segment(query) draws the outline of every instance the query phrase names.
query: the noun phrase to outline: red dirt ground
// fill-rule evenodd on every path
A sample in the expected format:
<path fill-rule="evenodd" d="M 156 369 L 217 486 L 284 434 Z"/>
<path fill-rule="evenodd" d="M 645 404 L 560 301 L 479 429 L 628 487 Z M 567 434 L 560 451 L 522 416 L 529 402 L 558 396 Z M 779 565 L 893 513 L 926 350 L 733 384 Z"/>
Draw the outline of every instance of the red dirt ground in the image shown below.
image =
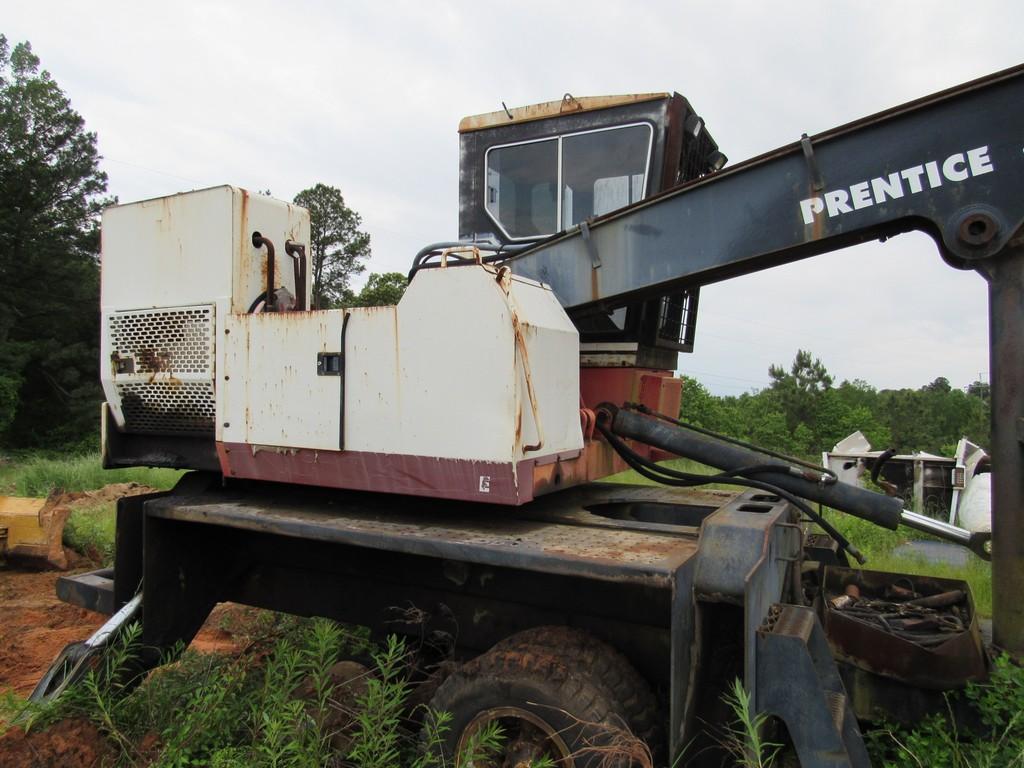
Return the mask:
<path fill-rule="evenodd" d="M 107 617 L 60 602 L 55 595 L 56 580 L 60 575 L 90 570 L 98 566 L 68 550 L 68 559 L 77 566 L 67 572 L 18 570 L 12 567 L 0 567 L 0 691 L 12 690 L 23 698 L 30 693 L 61 650 L 69 643 L 84 640 L 103 624 Z M 56 724 L 44 732 L 25 735 L 20 728 L 13 728 L 0 737 L 0 766 L 25 766 L 29 768 L 97 768 L 112 761 L 113 751 L 93 725 L 83 720 L 67 720 Z M 233 614 L 247 611 L 239 606 L 219 605 L 190 647 L 203 652 L 235 652 L 241 650 L 246 641 L 223 629 L 237 623 Z M 149 490 L 132 484 L 118 484 L 93 493 L 69 495 L 61 500 L 69 506 L 106 501 Z"/>
<path fill-rule="evenodd" d="M 54 571 L 31 572 L 0 569 L 0 608 L 2 612 L 0 623 L 0 690 L 12 689 L 20 695 L 27 696 L 59 653 L 67 644 L 85 639 L 101 626 L 107 617 L 60 602 L 55 595 L 55 581 L 62 573 Z M 240 650 L 242 645 L 233 635 L 221 628 L 222 618 L 233 609 L 228 604 L 217 607 L 190 647 L 203 652 L 230 652 Z"/>
<path fill-rule="evenodd" d="M 32 572 L 0 569 L 0 691 L 11 689 L 21 696 L 28 696 L 64 645 L 87 638 L 107 617 L 60 602 L 55 595 L 55 583 L 61 572 Z M 13 728 L 0 737 L 0 765 L 23 768 L 96 768 L 113 764 L 114 751 L 92 724 L 81 720 L 67 720 L 56 724 L 43 732 L 33 732 L 26 736 L 20 728 Z M 232 614 L 244 614 L 248 609 L 226 604 L 217 607 L 190 647 L 203 652 L 236 652 L 244 647 L 245 641 L 222 628 L 238 621 Z"/>
<path fill-rule="evenodd" d="M 0 737 L 0 756 L 5 766 L 24 768 L 98 768 L 107 764 L 113 764 L 114 752 L 94 725 L 85 720 L 74 719 L 58 722 L 44 732 L 33 732 L 27 735 L 17 726 Z"/>

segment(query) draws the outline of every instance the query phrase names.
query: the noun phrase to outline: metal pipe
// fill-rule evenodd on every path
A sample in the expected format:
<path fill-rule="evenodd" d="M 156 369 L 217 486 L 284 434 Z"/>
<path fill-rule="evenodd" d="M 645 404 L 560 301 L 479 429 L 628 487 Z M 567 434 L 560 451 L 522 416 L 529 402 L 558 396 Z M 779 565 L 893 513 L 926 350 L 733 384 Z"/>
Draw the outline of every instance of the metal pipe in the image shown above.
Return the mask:
<path fill-rule="evenodd" d="M 443 250 L 464 247 L 473 247 L 477 249 L 494 253 L 495 255 L 483 259 L 484 262 L 502 259 L 535 244 L 531 242 L 522 244 L 496 243 L 485 241 L 460 240 L 456 241 L 443 241 L 430 244 L 422 248 L 413 259 L 413 264 L 408 275 L 410 280 L 419 269 L 423 267 L 423 263 L 433 254 Z"/>
<path fill-rule="evenodd" d="M 276 301 L 274 293 L 275 249 L 273 244 L 269 239 L 262 236 L 259 231 L 254 231 L 251 239 L 253 246 L 257 249 L 266 245 L 267 251 L 267 277 L 266 288 L 265 311 L 275 311 L 276 307 Z"/>
<path fill-rule="evenodd" d="M 308 310 L 309 308 L 306 303 L 306 276 L 307 272 L 306 249 L 305 245 L 288 240 L 285 242 L 285 252 L 294 259 L 294 279 L 296 295 L 296 304 L 300 310 Z"/>
<path fill-rule="evenodd" d="M 790 472 L 791 465 L 773 457 L 743 448 L 699 433 L 630 411 L 602 406 L 599 418 L 604 414 L 611 416 L 611 429 L 617 435 L 634 440 L 728 471 L 755 465 L 767 465 L 778 466 L 780 472 L 769 475 L 758 475 L 756 479 L 763 480 L 801 497 L 823 503 L 895 531 L 901 521 L 902 501 L 843 483 L 824 484 L 806 479 L 801 471 L 796 474 Z"/>

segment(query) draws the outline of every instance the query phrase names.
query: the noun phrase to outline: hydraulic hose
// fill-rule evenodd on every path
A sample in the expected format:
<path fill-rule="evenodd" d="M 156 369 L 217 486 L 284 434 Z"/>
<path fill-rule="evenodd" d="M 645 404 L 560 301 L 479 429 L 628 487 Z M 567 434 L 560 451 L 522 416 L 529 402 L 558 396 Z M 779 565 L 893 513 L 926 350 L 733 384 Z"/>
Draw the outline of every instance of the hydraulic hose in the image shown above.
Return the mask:
<path fill-rule="evenodd" d="M 610 430 L 619 436 L 639 441 L 677 455 L 684 456 L 730 472 L 737 468 L 756 466 L 775 468 L 771 478 L 772 484 L 799 497 L 817 501 L 892 530 L 899 526 L 903 509 L 901 500 L 884 496 L 844 483 L 815 482 L 806 478 L 804 470 L 798 470 L 787 462 L 674 425 L 624 409 L 606 407 L 610 422 Z"/>
<path fill-rule="evenodd" d="M 817 481 L 803 469 L 798 469 L 787 461 L 772 461 L 764 454 L 712 436 L 702 430 L 698 432 L 678 425 L 663 416 L 664 421 L 612 406 L 600 406 L 599 421 L 607 431 L 725 470 L 724 475 L 710 476 L 709 482 L 733 482 L 735 475 L 768 475 L 752 482 L 761 482 L 774 488 L 776 493 L 791 500 L 789 494 L 816 501 L 895 531 L 900 524 L 966 547 L 985 560 L 991 560 L 991 537 L 990 533 L 972 532 L 902 509 L 902 500 L 844 483 L 828 483 L 824 476 Z M 797 503 L 800 507 L 856 558 L 860 556 L 837 532 L 807 506 Z M 636 454 L 635 462 L 650 472 L 659 472 L 664 476 L 685 475 L 653 463 Z"/>
<path fill-rule="evenodd" d="M 675 487 L 691 487 L 713 483 L 729 484 L 761 490 L 786 499 L 829 534 L 837 543 L 839 547 L 863 565 L 867 561 L 862 553 L 837 530 L 801 499 L 773 484 L 740 476 L 752 472 L 774 471 L 776 467 L 764 465 L 740 468 L 736 470 L 715 475 L 705 475 L 681 472 L 655 463 L 636 453 L 599 421 L 597 428 L 631 468 L 650 480 Z"/>

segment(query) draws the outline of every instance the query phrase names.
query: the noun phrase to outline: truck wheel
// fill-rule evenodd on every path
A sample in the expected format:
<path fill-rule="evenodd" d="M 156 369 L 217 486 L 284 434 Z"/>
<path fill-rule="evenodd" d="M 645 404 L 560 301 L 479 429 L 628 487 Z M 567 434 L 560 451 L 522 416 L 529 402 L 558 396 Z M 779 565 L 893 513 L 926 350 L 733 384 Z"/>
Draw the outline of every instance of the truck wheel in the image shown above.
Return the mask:
<path fill-rule="evenodd" d="M 567 663 L 585 672 L 595 683 L 605 686 L 611 698 L 622 706 L 629 729 L 647 744 L 657 764 L 664 746 L 664 731 L 658 703 L 650 686 L 631 664 L 627 658 L 610 645 L 579 629 L 563 626 L 542 626 L 525 630 L 510 636 L 494 646 L 494 650 L 524 649 L 533 646 L 558 655 Z"/>
<path fill-rule="evenodd" d="M 596 768 L 601 765 L 622 768 L 630 764 L 629 755 L 617 760 L 615 752 L 622 749 L 624 712 L 609 696 L 605 688 L 594 683 L 558 656 L 535 648 L 490 651 L 465 664 L 441 685 L 430 704 L 431 711 L 449 713 L 452 719 L 439 744 L 428 745 L 441 759 L 441 764 L 455 766 L 485 726 L 497 722 L 501 726 L 503 737 L 498 753 L 486 755 L 489 762 L 474 761 L 474 765 L 490 768 L 519 768 L 548 757 L 560 768 Z"/>

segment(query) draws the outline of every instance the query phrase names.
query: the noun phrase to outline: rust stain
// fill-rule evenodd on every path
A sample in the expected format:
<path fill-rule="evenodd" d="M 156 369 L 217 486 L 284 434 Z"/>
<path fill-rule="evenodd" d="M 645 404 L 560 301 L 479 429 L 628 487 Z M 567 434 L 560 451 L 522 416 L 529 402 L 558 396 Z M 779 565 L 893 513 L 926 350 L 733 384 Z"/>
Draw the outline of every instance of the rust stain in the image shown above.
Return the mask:
<path fill-rule="evenodd" d="M 138 355 L 138 361 L 141 367 L 146 369 L 153 373 L 158 373 L 166 371 L 170 369 L 171 355 L 169 351 L 163 351 L 157 352 L 152 349 L 144 348 L 139 350 Z"/>
<path fill-rule="evenodd" d="M 516 417 L 513 446 L 513 453 L 517 449 L 521 442 L 522 432 L 522 406 L 521 401 L 517 401 L 516 406 Z"/>
<path fill-rule="evenodd" d="M 521 447 L 524 453 L 540 450 L 544 442 L 541 432 L 541 427 L 538 403 L 532 379 L 528 354 L 523 332 L 516 310 L 509 304 L 510 316 L 512 322 L 516 346 L 522 361 L 522 365 L 527 391 L 535 426 L 538 433 L 537 443 Z"/>
<path fill-rule="evenodd" d="M 578 457 L 567 459 L 560 459 L 551 463 L 533 466 L 533 496 L 539 496 L 557 490 L 581 484 L 589 481 L 588 460 L 585 452 Z"/>
<path fill-rule="evenodd" d="M 232 311 L 240 313 L 245 312 L 248 307 L 247 298 L 243 295 L 245 288 L 245 281 L 251 270 L 252 262 L 252 246 L 248 237 L 249 223 L 249 192 L 242 188 L 241 193 L 240 228 L 239 237 L 238 272 L 233 278 L 234 292 L 232 303 Z"/>
<path fill-rule="evenodd" d="M 458 132 L 463 133 L 486 129 L 498 125 L 503 125 L 544 119 L 562 114 L 568 111 L 578 112 L 605 109 L 616 106 L 669 98 L 671 94 L 667 92 L 651 92 L 651 93 L 576 97 L 566 94 L 568 100 L 564 97 L 558 100 L 465 117 L 460 121 Z"/>

